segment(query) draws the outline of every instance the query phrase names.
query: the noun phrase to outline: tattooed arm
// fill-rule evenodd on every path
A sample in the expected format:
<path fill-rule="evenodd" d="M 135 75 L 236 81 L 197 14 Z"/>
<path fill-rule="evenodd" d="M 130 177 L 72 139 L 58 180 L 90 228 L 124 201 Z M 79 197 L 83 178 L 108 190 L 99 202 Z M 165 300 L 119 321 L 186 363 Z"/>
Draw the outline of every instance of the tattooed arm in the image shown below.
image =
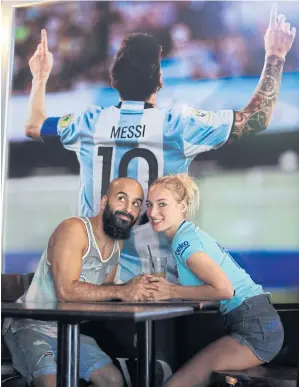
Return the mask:
<path fill-rule="evenodd" d="M 292 45 L 295 37 L 296 31 L 294 27 L 290 30 L 290 24 L 286 23 L 286 19 L 284 15 L 277 16 L 277 6 L 273 6 L 271 10 L 270 21 L 265 37 L 265 44 L 266 56 L 264 68 L 260 80 L 251 100 L 247 106 L 242 110 L 235 112 L 235 121 L 230 136 L 230 140 L 236 140 L 245 135 L 255 134 L 266 129 L 268 125 L 278 96 L 285 57 Z"/>
<path fill-rule="evenodd" d="M 282 73 L 284 63 L 284 59 L 273 55 L 266 58 L 264 68 L 259 83 L 249 104 L 242 110 L 235 112 L 235 121 L 231 133 L 230 139 L 232 140 L 239 139 L 241 136 L 255 134 L 266 129 L 270 120 L 279 92 Z"/>

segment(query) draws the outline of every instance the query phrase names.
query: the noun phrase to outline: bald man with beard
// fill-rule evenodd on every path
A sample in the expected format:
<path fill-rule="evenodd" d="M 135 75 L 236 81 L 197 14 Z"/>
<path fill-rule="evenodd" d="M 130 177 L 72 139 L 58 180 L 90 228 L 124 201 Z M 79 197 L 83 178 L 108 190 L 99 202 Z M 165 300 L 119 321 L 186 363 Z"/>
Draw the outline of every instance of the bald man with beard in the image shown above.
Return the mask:
<path fill-rule="evenodd" d="M 144 197 L 143 189 L 137 181 L 131 178 L 118 178 L 111 182 L 106 193 L 102 198 L 100 204 L 101 210 L 96 217 L 73 217 L 62 222 L 51 235 L 48 246 L 43 253 L 32 282 L 28 290 L 17 302 L 27 302 L 31 301 L 43 303 L 63 301 L 68 302 L 92 302 L 119 299 L 125 301 L 140 301 L 151 299 L 153 291 L 157 290 L 157 285 L 148 283 L 146 276 L 140 275 L 123 285 L 113 284 L 122 246 L 122 240 L 129 238 L 131 230 L 138 218 Z M 56 387 L 57 322 L 39 321 L 27 319 L 16 320 L 12 319 L 6 319 L 4 324 L 5 340 L 11 352 L 14 366 L 23 376 L 27 378 L 28 384 L 37 387 Z M 80 335 L 80 378 L 84 379 L 97 387 L 118 387 L 123 386 L 123 379 L 118 369 L 114 366 L 110 357 L 100 349 L 94 339 L 84 335 Z"/>

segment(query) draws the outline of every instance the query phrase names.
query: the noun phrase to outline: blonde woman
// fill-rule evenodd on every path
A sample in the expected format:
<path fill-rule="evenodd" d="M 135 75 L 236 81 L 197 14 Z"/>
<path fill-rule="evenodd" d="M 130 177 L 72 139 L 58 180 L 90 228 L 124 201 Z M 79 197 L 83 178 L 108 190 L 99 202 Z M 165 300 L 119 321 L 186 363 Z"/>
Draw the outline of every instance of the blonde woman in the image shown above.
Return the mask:
<path fill-rule="evenodd" d="M 215 370 L 244 369 L 271 361 L 277 354 L 281 348 L 284 336 L 283 328 L 278 314 L 270 302 L 270 294 L 264 292 L 262 286 L 254 282 L 244 269 L 239 266 L 225 249 L 207 233 L 188 220 L 191 212 L 199 206 L 199 192 L 197 186 L 190 176 L 183 174 L 168 176 L 157 179 L 150 187 L 147 200 L 147 214 L 154 231 L 164 233 L 172 242 L 172 252 L 177 264 L 180 285 L 169 283 L 166 279 L 159 277 L 151 277 L 151 281 L 155 281 L 159 287 L 158 291 L 153 292 L 153 299 L 160 300 L 174 298 L 201 300 L 220 300 L 220 312 L 224 317 L 227 335 L 216 341 L 201 351 L 168 380 L 165 386 L 170 387 L 195 386 L 208 386 L 211 373 Z"/>

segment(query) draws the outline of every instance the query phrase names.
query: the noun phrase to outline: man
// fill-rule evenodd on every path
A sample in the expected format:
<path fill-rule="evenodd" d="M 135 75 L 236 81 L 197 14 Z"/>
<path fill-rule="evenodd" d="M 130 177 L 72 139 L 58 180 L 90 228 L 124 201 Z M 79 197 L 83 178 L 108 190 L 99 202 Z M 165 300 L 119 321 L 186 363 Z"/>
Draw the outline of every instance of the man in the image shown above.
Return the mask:
<path fill-rule="evenodd" d="M 51 235 L 48 246 L 42 256 L 29 289 L 17 302 L 33 301 L 42 303 L 60 301 L 82 302 L 87 301 L 100 301 L 114 299 L 133 301 L 149 299 L 157 286 L 148 283 L 145 277 L 141 276 L 135 278 L 123 285 L 117 285 L 113 284 L 123 240 L 129 238 L 131 230 L 138 218 L 143 200 L 143 191 L 141 186 L 136 180 L 129 178 L 120 178 L 111 182 L 106 193 L 100 201 L 100 212 L 96 217 L 88 218 L 70 218 L 62 222 Z M 24 319 L 20 320 L 6 319 L 4 324 L 5 340 L 11 352 L 14 366 L 27 380 L 29 385 L 33 382 L 34 387 L 56 387 L 56 371 L 57 323 Z M 118 387 L 123 386 L 122 376 L 108 355 L 103 352 L 91 337 L 80 335 L 80 378 L 91 381 L 93 386 L 104 387 Z"/>
<path fill-rule="evenodd" d="M 70 114 L 63 117 L 47 117 L 45 110 L 45 92 L 53 61 L 52 54 L 48 51 L 47 44 L 46 31 L 42 30 L 42 40 L 29 63 L 33 78 L 26 132 L 29 137 L 38 138 L 48 135 L 59 135 L 64 147 L 77 153 L 80 166 L 81 189 L 79 199 L 79 215 L 93 216 L 98 213 L 99 209 L 95 198 L 106 190 L 109 180 L 121 176 L 130 176 L 140 181 L 146 194 L 149 185 L 157 178 L 164 175 L 181 172 L 187 172 L 191 162 L 199 153 L 217 148 L 227 142 L 237 140 L 243 136 L 254 134 L 264 130 L 268 126 L 278 95 L 283 67 L 286 55 L 291 48 L 295 35 L 295 28 L 291 28 L 284 15 L 277 16 L 277 7 L 271 9 L 270 22 L 265 37 L 265 63 L 259 83 L 248 105 L 240 111 L 224 110 L 215 112 L 198 110 L 187 108 L 160 109 L 156 107 L 157 94 L 162 85 L 162 78 L 160 65 L 161 47 L 152 37 L 144 34 L 129 35 L 123 42 L 117 54 L 111 70 L 111 84 L 120 94 L 120 105 L 106 108 L 94 105 L 78 116 Z M 117 278 L 125 282 L 135 275 L 148 270 L 148 244 L 153 255 L 168 256 L 168 281 L 176 281 L 174 262 L 170 250 L 169 242 L 160 235 L 155 235 L 145 217 L 141 217 L 140 226 L 134 228 L 130 239 L 124 243 Z"/>

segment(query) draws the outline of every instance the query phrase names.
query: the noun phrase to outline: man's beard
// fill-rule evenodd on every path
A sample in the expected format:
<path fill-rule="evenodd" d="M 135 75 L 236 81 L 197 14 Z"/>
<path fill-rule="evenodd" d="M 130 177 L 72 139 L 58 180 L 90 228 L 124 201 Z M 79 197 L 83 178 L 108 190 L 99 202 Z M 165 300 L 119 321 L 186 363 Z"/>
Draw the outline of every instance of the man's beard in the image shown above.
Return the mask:
<path fill-rule="evenodd" d="M 103 212 L 103 229 L 106 235 L 107 235 L 113 239 L 120 240 L 124 240 L 129 239 L 132 228 L 136 222 L 137 218 L 136 219 L 130 214 L 123 211 L 117 211 L 113 212 L 113 211 L 109 205 L 108 201 Z M 127 216 L 128 220 L 122 219 L 119 215 Z"/>

